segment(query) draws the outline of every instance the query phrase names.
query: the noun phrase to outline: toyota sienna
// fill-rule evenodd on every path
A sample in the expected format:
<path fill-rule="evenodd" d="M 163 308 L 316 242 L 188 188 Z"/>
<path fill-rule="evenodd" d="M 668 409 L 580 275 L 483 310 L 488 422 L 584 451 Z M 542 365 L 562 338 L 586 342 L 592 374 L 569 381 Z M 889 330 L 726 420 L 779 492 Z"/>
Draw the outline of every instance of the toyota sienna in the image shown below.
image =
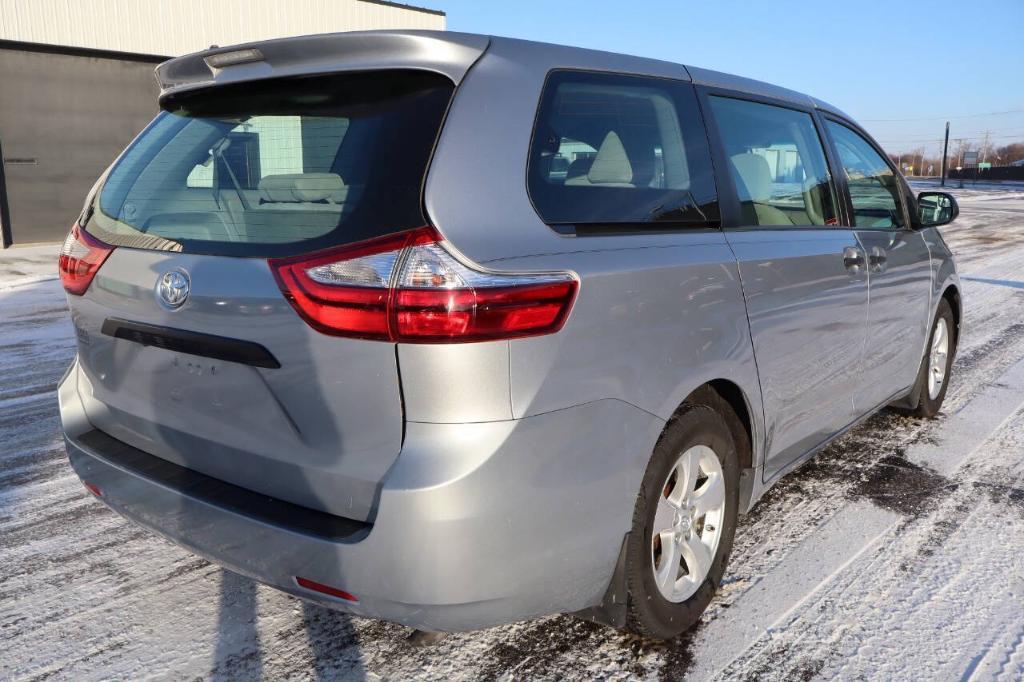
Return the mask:
<path fill-rule="evenodd" d="M 352 613 L 437 631 L 467 630 L 566 611 L 657 638 L 671 638 L 698 620 L 725 573 L 737 521 L 769 487 L 839 435 L 886 405 L 931 418 L 942 405 L 961 328 L 960 287 L 950 252 L 935 228 L 957 217 L 952 196 L 928 191 L 916 197 L 881 148 L 845 113 L 813 97 L 752 80 L 650 59 L 477 35 L 408 31 L 305 36 L 210 50 L 173 59 L 157 67 L 160 113 L 97 182 L 62 248 L 59 265 L 77 338 L 78 356 L 59 386 L 61 415 L 70 462 L 89 490 L 114 510 L 225 567 L 295 595 Z"/>

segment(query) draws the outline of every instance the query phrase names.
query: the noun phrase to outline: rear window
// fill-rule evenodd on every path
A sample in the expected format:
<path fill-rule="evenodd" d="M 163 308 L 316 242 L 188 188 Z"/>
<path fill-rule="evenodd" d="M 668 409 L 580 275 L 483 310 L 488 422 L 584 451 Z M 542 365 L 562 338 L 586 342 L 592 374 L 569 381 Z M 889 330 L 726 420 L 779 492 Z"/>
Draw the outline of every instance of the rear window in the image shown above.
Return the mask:
<path fill-rule="evenodd" d="M 529 162 L 528 181 L 530 196 L 540 216 L 552 225 L 637 225 L 644 227 L 683 225 L 698 226 L 718 225 L 719 213 L 708 143 L 692 85 L 672 80 L 590 72 L 553 71 L 547 80 L 538 115 Z"/>
<path fill-rule="evenodd" d="M 258 257 L 285 256 L 375 237 L 425 224 L 420 194 L 426 169 L 454 85 L 437 74 L 409 71 L 378 72 L 285 79 L 219 87 L 182 94 L 163 103 L 164 110 L 124 154 L 106 179 L 86 228 L 98 238 L 115 245 L 196 253 Z"/>

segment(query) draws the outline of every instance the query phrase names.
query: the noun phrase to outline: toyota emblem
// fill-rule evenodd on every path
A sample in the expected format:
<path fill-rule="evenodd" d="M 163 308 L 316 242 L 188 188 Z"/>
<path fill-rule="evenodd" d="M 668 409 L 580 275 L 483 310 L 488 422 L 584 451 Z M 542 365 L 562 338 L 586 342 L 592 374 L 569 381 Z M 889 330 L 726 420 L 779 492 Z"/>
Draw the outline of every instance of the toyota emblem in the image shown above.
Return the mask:
<path fill-rule="evenodd" d="M 173 270 L 165 273 L 158 281 L 157 288 L 157 298 L 164 306 L 174 309 L 179 308 L 186 300 L 190 291 L 190 280 L 188 274 L 182 270 Z"/>

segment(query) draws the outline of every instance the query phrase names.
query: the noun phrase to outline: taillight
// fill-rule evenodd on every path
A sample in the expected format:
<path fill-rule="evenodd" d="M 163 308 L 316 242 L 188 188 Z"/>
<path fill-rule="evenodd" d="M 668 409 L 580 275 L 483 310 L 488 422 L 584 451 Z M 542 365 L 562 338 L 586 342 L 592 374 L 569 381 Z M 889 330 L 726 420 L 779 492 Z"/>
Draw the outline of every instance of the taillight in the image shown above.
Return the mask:
<path fill-rule="evenodd" d="M 303 319 L 320 332 L 334 335 L 412 343 L 452 343 L 513 338 L 557 332 L 563 326 L 579 286 L 573 274 L 563 272 L 534 274 L 490 273 L 463 263 L 446 250 L 439 235 L 433 228 L 426 227 L 308 256 L 269 260 L 281 289 Z"/>
<path fill-rule="evenodd" d="M 91 236 L 76 223 L 72 227 L 62 246 L 59 257 L 59 272 L 62 283 L 67 292 L 74 295 L 84 294 L 97 272 L 114 248 Z"/>

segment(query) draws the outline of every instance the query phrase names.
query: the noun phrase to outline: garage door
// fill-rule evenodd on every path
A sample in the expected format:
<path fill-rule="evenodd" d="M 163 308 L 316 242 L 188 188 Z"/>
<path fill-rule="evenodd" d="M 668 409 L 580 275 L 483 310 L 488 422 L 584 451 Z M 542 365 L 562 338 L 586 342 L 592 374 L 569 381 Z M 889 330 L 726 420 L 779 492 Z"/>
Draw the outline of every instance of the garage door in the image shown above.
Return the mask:
<path fill-rule="evenodd" d="M 6 185 L 9 227 L 14 244 L 62 240 L 96 178 L 156 113 L 157 86 L 153 74 L 156 58 L 119 58 L 114 55 L 33 50 L 0 45 L 0 140 L 4 162 L 2 178 Z"/>

